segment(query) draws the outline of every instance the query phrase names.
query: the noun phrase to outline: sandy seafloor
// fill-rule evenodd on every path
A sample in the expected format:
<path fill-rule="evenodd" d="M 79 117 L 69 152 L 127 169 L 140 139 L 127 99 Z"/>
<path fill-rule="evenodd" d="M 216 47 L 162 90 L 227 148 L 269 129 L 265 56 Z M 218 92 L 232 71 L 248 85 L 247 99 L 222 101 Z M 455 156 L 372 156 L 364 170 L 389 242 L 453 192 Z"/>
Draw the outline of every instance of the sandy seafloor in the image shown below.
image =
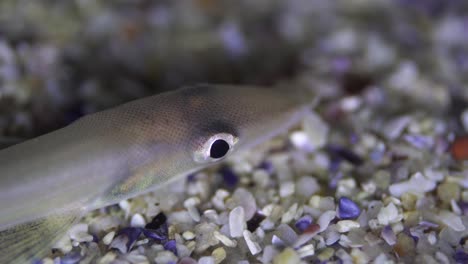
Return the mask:
<path fill-rule="evenodd" d="M 461 0 L 440 1 L 434 0 L 337 0 L 147 1 L 90 1 L 18 1 L 3 0 L 0 4 L 0 127 L 2 143 L 21 141 L 61 127 L 86 114 L 105 109 L 129 100 L 199 82 L 288 86 L 321 97 L 315 112 L 289 132 L 224 163 L 192 175 L 156 192 L 90 213 L 61 240 L 41 263 L 337 263 L 468 263 L 468 174 L 467 170 L 468 96 L 468 2 Z"/>

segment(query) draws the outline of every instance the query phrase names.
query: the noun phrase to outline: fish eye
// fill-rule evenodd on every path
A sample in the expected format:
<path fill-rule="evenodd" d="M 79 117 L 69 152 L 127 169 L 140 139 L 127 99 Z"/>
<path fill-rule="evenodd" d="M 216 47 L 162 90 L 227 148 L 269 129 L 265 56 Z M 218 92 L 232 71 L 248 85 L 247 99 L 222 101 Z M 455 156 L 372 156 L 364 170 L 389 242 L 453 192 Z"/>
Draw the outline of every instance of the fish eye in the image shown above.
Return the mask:
<path fill-rule="evenodd" d="M 210 157 L 216 159 L 224 157 L 228 152 L 230 148 L 230 145 L 226 141 L 222 139 L 217 139 L 219 140 L 214 141 L 210 147 Z"/>
<path fill-rule="evenodd" d="M 231 134 L 225 133 L 220 133 L 214 135 L 210 137 L 201 144 L 197 149 L 194 154 L 194 159 L 196 162 L 203 163 L 220 160 L 228 155 L 233 149 L 238 140 L 239 139 Z"/>

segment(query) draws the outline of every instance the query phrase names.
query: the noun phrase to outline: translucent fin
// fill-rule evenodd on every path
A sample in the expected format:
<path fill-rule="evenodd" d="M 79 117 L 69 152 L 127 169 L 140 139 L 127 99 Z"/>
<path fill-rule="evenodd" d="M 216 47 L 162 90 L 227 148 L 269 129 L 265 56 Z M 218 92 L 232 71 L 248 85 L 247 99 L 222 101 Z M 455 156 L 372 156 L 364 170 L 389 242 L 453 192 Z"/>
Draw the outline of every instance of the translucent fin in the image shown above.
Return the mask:
<path fill-rule="evenodd" d="M 29 222 L 17 225 L 5 230 L 0 231 L 0 263 L 32 263 L 33 260 L 42 258 L 54 243 L 62 237 L 66 232 L 79 218 L 81 216 L 79 210 L 75 211 L 68 211 L 65 213 L 55 214 Z"/>

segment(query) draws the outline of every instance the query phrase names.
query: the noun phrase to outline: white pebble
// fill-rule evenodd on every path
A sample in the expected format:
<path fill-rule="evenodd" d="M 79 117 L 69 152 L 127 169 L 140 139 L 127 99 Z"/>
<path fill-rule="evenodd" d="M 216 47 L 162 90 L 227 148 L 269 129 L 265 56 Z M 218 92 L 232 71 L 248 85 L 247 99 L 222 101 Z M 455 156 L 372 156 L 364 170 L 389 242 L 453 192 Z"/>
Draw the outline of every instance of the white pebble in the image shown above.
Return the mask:
<path fill-rule="evenodd" d="M 450 201 L 452 211 L 456 214 L 459 215 L 463 214 L 462 213 L 462 211 L 460 207 L 455 199 L 451 199 L 451 203 Z"/>
<path fill-rule="evenodd" d="M 228 209 L 229 208 L 233 208 L 237 206 L 239 206 L 243 207 L 245 220 L 247 220 L 251 219 L 254 215 L 257 209 L 256 199 L 254 197 L 249 191 L 243 188 L 238 188 L 233 194 L 231 199 L 230 200 L 227 204 Z"/>
<path fill-rule="evenodd" d="M 169 263 L 173 262 L 176 263 L 178 259 L 177 256 L 175 256 L 173 252 L 164 250 L 164 251 L 159 252 L 155 258 L 154 257 L 154 262 L 157 263 Z"/>
<path fill-rule="evenodd" d="M 196 206 L 200 204 L 200 199 L 197 197 L 192 197 L 184 201 L 184 206 L 187 210 L 192 219 L 196 222 L 199 222 L 200 220 L 200 214 Z"/>
<path fill-rule="evenodd" d="M 113 240 L 109 246 L 111 248 L 117 249 L 122 253 L 127 253 L 127 249 L 128 250 L 126 245 L 128 241 L 128 238 L 125 236 L 119 236 Z"/>
<path fill-rule="evenodd" d="M 114 252 L 110 251 L 101 258 L 98 263 L 101 264 L 105 264 L 112 263 L 117 257 L 117 256 Z M 44 262 L 43 264 L 45 264 Z"/>
<path fill-rule="evenodd" d="M 218 239 L 221 243 L 228 247 L 235 247 L 237 246 L 237 242 L 236 240 L 232 240 L 226 236 L 217 231 L 214 231 L 213 236 Z"/>
<path fill-rule="evenodd" d="M 112 231 L 110 232 L 104 236 L 102 240 L 105 245 L 109 245 L 112 241 L 113 240 L 116 233 L 114 232 L 116 231 Z"/>
<path fill-rule="evenodd" d="M 266 171 L 262 169 L 258 169 L 254 171 L 252 177 L 258 188 L 265 188 L 269 185 L 270 181 L 270 176 L 267 171 Z"/>
<path fill-rule="evenodd" d="M 436 232 L 431 231 L 433 232 L 431 232 L 427 235 L 427 239 L 428 241 L 431 245 L 435 245 L 437 242 L 437 237 L 435 233 Z"/>
<path fill-rule="evenodd" d="M 313 244 L 308 244 L 298 249 L 297 252 L 300 258 L 304 258 L 309 256 L 313 256 L 315 253 L 315 248 Z"/>
<path fill-rule="evenodd" d="M 127 200 L 123 200 L 119 202 L 119 206 L 125 213 L 125 218 L 127 218 L 129 216 L 130 212 L 130 204 Z"/>
<path fill-rule="evenodd" d="M 318 232 L 322 232 L 327 229 L 331 221 L 335 218 L 336 214 L 336 212 L 331 210 L 325 212 L 318 218 L 317 223 L 320 227 L 320 231 Z"/>
<path fill-rule="evenodd" d="M 142 215 L 137 213 L 138 214 L 133 215 L 131 219 L 130 226 L 133 227 L 144 227 L 146 224 L 145 220 Z"/>
<path fill-rule="evenodd" d="M 229 215 L 229 225 L 230 233 L 231 237 L 241 237 L 246 226 L 244 210 L 244 208 L 240 206 L 237 207 L 233 209 L 232 209 Z"/>
<path fill-rule="evenodd" d="M 320 116 L 313 112 L 311 112 L 304 118 L 303 125 L 303 130 L 306 132 L 311 146 L 316 149 L 323 147 L 327 143 L 329 131 L 328 125 L 324 122 Z"/>
<path fill-rule="evenodd" d="M 297 193 L 304 196 L 305 197 L 309 197 L 314 194 L 320 190 L 320 186 L 315 178 L 310 176 L 303 176 L 298 180 L 296 185 Z"/>
<path fill-rule="evenodd" d="M 298 209 L 298 205 L 299 204 L 295 203 L 285 212 L 284 213 L 281 219 L 281 223 L 288 223 L 293 220 L 293 219 L 297 217 L 298 211 L 299 210 L 301 214 L 302 210 L 300 209 Z"/>
<path fill-rule="evenodd" d="M 193 232 L 189 231 L 185 231 L 184 233 L 183 231 L 182 237 L 186 240 L 191 240 L 195 238 L 195 234 Z"/>
<path fill-rule="evenodd" d="M 429 180 L 422 175 L 423 173 L 417 172 L 407 181 L 396 183 L 389 186 L 389 190 L 390 194 L 394 196 L 399 197 L 404 194 L 409 192 L 411 193 L 420 194 L 428 192 L 434 190 L 436 186 L 436 182 Z"/>
<path fill-rule="evenodd" d="M 391 223 L 396 223 L 401 220 L 402 220 L 403 216 L 399 213 L 397 208 L 393 203 L 389 203 L 386 207 L 382 207 L 379 212 L 377 216 L 378 223 L 381 225 L 387 225 Z"/>
<path fill-rule="evenodd" d="M 252 255 L 255 255 L 259 253 L 262 249 L 259 244 L 255 241 L 253 234 L 249 231 L 248 230 L 244 230 L 243 232 L 243 236 L 246 243 Z"/>
<path fill-rule="evenodd" d="M 229 196 L 229 192 L 223 189 L 218 189 L 215 194 L 211 201 L 216 209 L 220 210 L 224 210 L 226 209 L 225 202 L 224 202 L 226 198 L 227 197 Z"/>
<path fill-rule="evenodd" d="M 435 254 L 435 256 L 437 260 L 438 261 L 440 262 L 438 263 L 445 264 L 449 264 L 453 262 L 443 253 L 441 251 L 437 251 Z"/>
<path fill-rule="evenodd" d="M 214 257 L 210 256 L 203 256 L 205 257 L 201 257 L 198 261 L 198 264 L 215 264 L 215 261 Z"/>
<path fill-rule="evenodd" d="M 340 103 L 341 105 L 341 109 L 347 112 L 353 112 L 359 108 L 361 106 L 362 102 L 361 98 L 356 96 L 350 96 L 343 98 Z"/>
<path fill-rule="evenodd" d="M 57 262 L 54 262 L 54 260 L 50 258 L 44 258 L 42 261 L 43 264 L 54 264 Z"/>
<path fill-rule="evenodd" d="M 293 195 L 295 190 L 295 186 L 294 182 L 290 181 L 286 181 L 288 182 L 282 182 L 279 188 L 279 193 L 280 197 L 287 197 Z"/>
<path fill-rule="evenodd" d="M 337 231 L 341 233 L 349 232 L 350 230 L 355 228 L 359 228 L 360 226 L 359 222 L 352 220 L 340 220 L 342 221 L 338 221 L 336 225 Z"/>
<path fill-rule="evenodd" d="M 264 264 L 271 263 L 274 257 L 279 253 L 275 247 L 271 245 L 266 245 L 263 251 L 263 253 L 261 258 L 259 258 L 260 262 Z"/>
<path fill-rule="evenodd" d="M 137 251 L 132 251 L 131 253 L 126 255 L 125 258 L 128 261 L 133 264 L 133 263 L 144 264 L 148 264 L 150 263 L 147 258 L 146 256 L 138 254 L 139 253 L 133 253 Z"/>
<path fill-rule="evenodd" d="M 293 131 L 290 136 L 290 140 L 294 147 L 305 152 L 312 152 L 314 151 L 314 147 L 310 144 L 308 136 L 304 131 Z"/>
<path fill-rule="evenodd" d="M 443 211 L 438 214 L 439 221 L 440 221 L 455 231 L 456 231 L 460 232 L 465 230 L 466 228 L 463 224 L 461 217 L 455 214 L 448 211 Z"/>

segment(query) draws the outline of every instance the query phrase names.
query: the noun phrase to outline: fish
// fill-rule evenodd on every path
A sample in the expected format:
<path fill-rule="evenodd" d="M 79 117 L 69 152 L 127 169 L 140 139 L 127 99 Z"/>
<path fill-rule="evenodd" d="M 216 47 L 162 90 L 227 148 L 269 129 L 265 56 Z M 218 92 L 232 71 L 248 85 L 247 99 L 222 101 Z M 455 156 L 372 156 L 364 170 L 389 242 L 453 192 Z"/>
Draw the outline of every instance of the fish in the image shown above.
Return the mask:
<path fill-rule="evenodd" d="M 211 84 L 197 84 L 129 102 L 116 107 L 82 117 L 64 128 L 7 148 L 0 151 L 0 263 L 26 263 L 46 255 L 51 246 L 74 224 L 87 212 L 113 204 L 157 189 L 172 181 L 218 163 L 240 151 L 248 150 L 285 131 L 301 121 L 310 110 L 310 104 L 302 97 L 285 89 L 267 89 L 259 87 Z"/>

